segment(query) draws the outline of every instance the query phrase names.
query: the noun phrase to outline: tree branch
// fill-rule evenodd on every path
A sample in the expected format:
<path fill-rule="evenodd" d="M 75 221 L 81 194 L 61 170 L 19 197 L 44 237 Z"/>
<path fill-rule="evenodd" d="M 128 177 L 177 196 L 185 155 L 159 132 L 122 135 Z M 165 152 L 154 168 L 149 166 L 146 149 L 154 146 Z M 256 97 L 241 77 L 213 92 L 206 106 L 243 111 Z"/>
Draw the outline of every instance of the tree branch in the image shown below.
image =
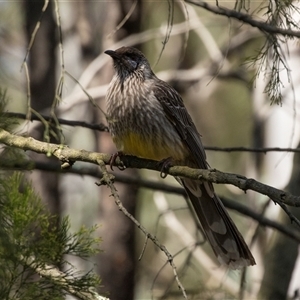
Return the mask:
<path fill-rule="evenodd" d="M 290 30 L 292 29 L 286 29 L 274 26 L 267 23 L 256 20 L 248 14 L 238 11 L 219 6 L 214 6 L 207 3 L 208 2 L 200 1 L 185 0 L 185 2 L 201 7 L 215 14 L 221 15 L 238 20 L 242 22 L 250 25 L 253 27 L 257 28 L 264 33 L 273 34 L 279 34 L 284 36 L 293 37 L 300 37 L 300 31 Z"/>
<path fill-rule="evenodd" d="M 299 207 L 300 205 L 300 196 L 295 196 L 287 192 L 275 188 L 257 181 L 253 179 L 249 179 L 244 176 L 230 173 L 221 172 L 215 169 L 208 170 L 204 169 L 194 169 L 183 166 L 174 166 L 169 168 L 168 174 L 174 176 L 179 176 L 189 178 L 196 180 L 204 180 L 219 184 L 230 184 L 235 186 L 246 192 L 248 190 L 252 190 L 267 196 L 276 203 Z M 18 136 L 1 129 L 0 132 L 0 143 L 13 147 L 45 154 L 48 156 L 52 155 L 59 159 L 62 163 L 67 162 L 71 164 L 76 161 L 82 161 L 92 163 L 98 165 L 98 160 L 103 160 L 105 164 L 109 164 L 111 155 L 102 153 L 92 152 L 84 150 L 71 149 L 66 146 L 42 142 L 29 137 Z M 159 162 L 151 160 L 143 159 L 131 156 L 121 156 L 122 161 L 118 158 L 116 159 L 115 166 L 121 166 L 125 165 L 128 168 L 144 168 L 157 171 L 161 171 L 161 167 Z"/>
<path fill-rule="evenodd" d="M 60 125 L 77 126 L 99 131 L 104 131 L 109 132 L 108 127 L 103 124 L 93 124 L 82 121 L 77 121 L 67 120 L 59 118 L 54 119 L 53 117 L 40 114 L 41 117 L 46 121 L 51 123 L 55 126 L 56 122 L 58 121 Z M 31 114 L 30 119 L 28 119 L 27 115 L 22 113 L 7 112 L 2 114 L 5 117 L 17 118 L 25 120 L 34 121 L 41 121 L 41 120 L 38 115 Z"/>
<path fill-rule="evenodd" d="M 268 152 L 289 152 L 300 153 L 300 148 L 290 148 L 270 147 L 259 148 L 241 147 L 221 147 L 205 146 L 204 148 L 207 150 L 213 151 L 232 152 L 247 152 L 262 153 L 266 154 Z"/>
<path fill-rule="evenodd" d="M 250 209 L 246 206 L 226 198 L 222 197 L 220 197 L 222 201 L 227 208 L 232 209 L 251 218 L 255 220 L 262 226 L 270 227 L 271 228 L 275 229 L 280 232 L 300 243 L 300 231 L 293 228 L 290 228 L 278 222 L 265 217 L 262 214 L 255 212 L 251 209 Z"/>

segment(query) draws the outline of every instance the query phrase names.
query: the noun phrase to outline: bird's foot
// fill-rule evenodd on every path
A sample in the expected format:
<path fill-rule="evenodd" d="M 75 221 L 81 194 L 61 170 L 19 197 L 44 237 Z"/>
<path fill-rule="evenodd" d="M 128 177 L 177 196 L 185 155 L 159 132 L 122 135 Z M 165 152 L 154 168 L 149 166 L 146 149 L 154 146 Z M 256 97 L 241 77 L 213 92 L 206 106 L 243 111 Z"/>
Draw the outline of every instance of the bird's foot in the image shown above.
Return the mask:
<path fill-rule="evenodd" d="M 123 156 L 124 155 L 122 151 L 119 151 L 111 155 L 110 159 L 109 160 L 109 164 L 112 171 L 113 171 L 113 166 L 115 163 L 117 158 L 119 157 L 120 159 L 121 165 L 118 165 L 119 170 L 125 170 L 126 168 L 126 167 L 121 160 L 121 156 Z"/>
<path fill-rule="evenodd" d="M 161 166 L 161 168 L 160 177 L 163 178 L 163 179 L 167 177 L 168 173 L 167 174 L 168 169 L 174 165 L 174 159 L 171 157 L 167 157 L 169 158 L 164 159 L 159 162 L 159 166 Z"/>

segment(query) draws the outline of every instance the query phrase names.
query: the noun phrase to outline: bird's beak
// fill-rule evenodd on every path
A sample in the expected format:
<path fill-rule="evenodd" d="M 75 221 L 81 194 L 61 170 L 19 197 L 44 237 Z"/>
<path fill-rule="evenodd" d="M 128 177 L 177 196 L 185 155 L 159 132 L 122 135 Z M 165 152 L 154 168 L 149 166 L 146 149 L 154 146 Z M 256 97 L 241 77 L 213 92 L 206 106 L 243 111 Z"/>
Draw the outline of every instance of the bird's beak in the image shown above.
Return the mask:
<path fill-rule="evenodd" d="M 104 52 L 106 54 L 110 56 L 114 59 L 120 59 L 120 58 L 119 54 L 115 51 L 111 50 L 108 50 Z"/>

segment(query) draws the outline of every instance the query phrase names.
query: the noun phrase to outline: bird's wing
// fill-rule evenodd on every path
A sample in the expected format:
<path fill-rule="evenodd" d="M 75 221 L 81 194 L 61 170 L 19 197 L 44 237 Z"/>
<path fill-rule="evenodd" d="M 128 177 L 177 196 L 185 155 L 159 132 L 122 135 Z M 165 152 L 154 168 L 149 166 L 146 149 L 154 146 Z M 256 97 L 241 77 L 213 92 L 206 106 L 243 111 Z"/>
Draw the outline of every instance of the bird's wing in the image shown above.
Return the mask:
<path fill-rule="evenodd" d="M 177 91 L 163 81 L 159 80 L 159 82 L 156 81 L 155 84 L 154 94 L 162 106 L 166 116 L 173 125 L 176 130 L 189 149 L 192 157 L 199 168 L 205 169 L 209 166 L 206 161 L 206 156 L 200 135 L 197 130 L 195 125 L 191 117 L 184 106 L 183 101 L 181 97 Z"/>

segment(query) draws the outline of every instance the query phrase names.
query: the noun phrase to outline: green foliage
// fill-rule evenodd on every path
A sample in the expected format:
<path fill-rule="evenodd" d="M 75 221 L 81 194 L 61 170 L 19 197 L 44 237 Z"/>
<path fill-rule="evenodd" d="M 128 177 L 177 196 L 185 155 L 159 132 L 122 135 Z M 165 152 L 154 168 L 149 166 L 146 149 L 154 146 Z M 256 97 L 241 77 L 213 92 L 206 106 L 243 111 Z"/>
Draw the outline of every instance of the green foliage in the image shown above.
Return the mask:
<path fill-rule="evenodd" d="M 75 269 L 66 259 L 70 254 L 85 259 L 90 257 L 98 251 L 99 240 L 91 237 L 97 227 L 89 228 L 82 228 L 74 234 L 69 234 L 70 224 L 68 218 L 59 219 L 47 212 L 40 199 L 35 193 L 30 185 L 21 174 L 17 172 L 7 178 L 0 178 L 0 299 L 64 299 L 64 295 L 76 291 L 91 293 L 90 289 L 99 285 L 99 278 L 91 272 L 83 274 Z"/>

